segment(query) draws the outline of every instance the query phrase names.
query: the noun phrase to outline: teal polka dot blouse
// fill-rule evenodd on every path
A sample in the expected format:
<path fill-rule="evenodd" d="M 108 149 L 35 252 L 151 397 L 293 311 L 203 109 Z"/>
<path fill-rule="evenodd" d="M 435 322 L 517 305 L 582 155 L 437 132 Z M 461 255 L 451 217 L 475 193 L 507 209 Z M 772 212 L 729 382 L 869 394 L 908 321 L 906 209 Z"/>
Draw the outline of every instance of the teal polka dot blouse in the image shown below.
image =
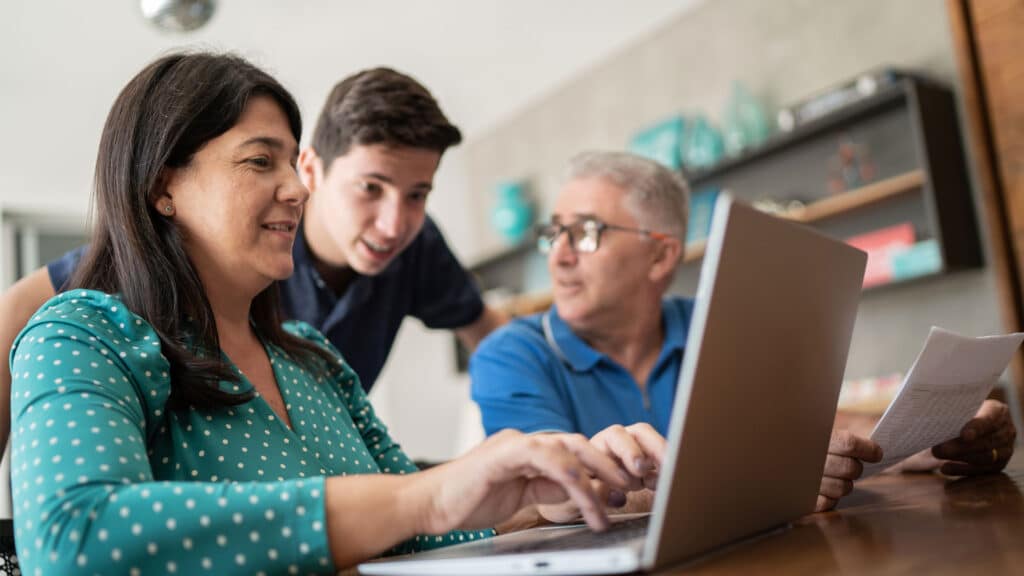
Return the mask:
<path fill-rule="evenodd" d="M 12 486 L 16 547 L 23 571 L 28 574 L 298 574 L 334 572 L 325 528 L 324 479 L 330 475 L 413 472 L 417 470 L 377 418 L 355 375 L 339 357 L 335 365 L 300 363 L 272 345 L 266 348 L 293 427 L 289 429 L 259 395 L 243 405 L 213 410 L 170 411 L 166 405 L 170 391 L 169 366 L 152 327 L 127 309 L 116 296 L 78 290 L 52 298 L 30 321 L 12 348 Z M 397 546 L 393 552 L 410 552 L 487 537 L 492 531 L 420 536 Z M 306 324 L 290 323 L 285 326 L 292 333 L 335 351 L 322 335 Z M 243 377 L 239 384 L 223 382 L 222 388 L 240 392 L 252 387 Z"/>

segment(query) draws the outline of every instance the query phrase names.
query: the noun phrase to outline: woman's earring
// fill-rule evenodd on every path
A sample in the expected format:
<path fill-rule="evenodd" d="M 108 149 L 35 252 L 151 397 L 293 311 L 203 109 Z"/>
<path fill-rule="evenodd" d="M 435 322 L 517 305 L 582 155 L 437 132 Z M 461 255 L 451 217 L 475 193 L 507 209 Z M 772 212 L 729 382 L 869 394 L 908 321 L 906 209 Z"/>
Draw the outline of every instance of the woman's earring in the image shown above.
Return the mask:
<path fill-rule="evenodd" d="M 166 215 L 172 215 L 174 211 L 174 208 L 172 203 L 168 202 L 169 203 L 165 204 L 163 210 Z"/>

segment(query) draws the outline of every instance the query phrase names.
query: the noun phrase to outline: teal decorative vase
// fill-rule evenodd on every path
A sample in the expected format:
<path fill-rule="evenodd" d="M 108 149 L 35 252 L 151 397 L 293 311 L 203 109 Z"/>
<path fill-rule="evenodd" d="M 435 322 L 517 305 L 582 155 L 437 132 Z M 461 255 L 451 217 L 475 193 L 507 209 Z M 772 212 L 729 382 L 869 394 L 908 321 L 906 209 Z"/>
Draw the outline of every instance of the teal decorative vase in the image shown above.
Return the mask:
<path fill-rule="evenodd" d="M 673 170 L 679 170 L 681 166 L 682 137 L 685 129 L 685 121 L 682 116 L 676 115 L 641 131 L 632 138 L 629 144 L 629 150 L 636 154 L 656 161 Z"/>
<path fill-rule="evenodd" d="M 684 167 L 690 170 L 709 168 L 717 163 L 723 156 L 723 143 L 721 133 L 702 115 L 697 115 L 688 125 L 683 139 L 682 160 Z"/>
<path fill-rule="evenodd" d="M 533 217 L 533 208 L 527 197 L 525 187 L 522 182 L 503 182 L 498 185 L 496 190 L 498 197 L 492 213 L 492 225 L 505 240 L 511 244 L 517 244 L 523 241 L 529 232 Z"/>
<path fill-rule="evenodd" d="M 730 156 L 737 156 L 747 149 L 753 148 L 764 142 L 770 134 L 770 127 L 767 119 L 760 104 L 740 82 L 736 81 L 733 85 L 732 94 L 723 115 L 723 131 L 725 153 Z"/>

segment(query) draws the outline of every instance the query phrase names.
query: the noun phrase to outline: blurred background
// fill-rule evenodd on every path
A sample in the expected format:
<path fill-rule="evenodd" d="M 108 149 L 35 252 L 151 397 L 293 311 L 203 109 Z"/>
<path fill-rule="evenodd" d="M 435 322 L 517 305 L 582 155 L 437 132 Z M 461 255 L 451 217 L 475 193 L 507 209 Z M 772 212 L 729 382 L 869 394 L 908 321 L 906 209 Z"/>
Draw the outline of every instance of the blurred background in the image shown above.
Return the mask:
<path fill-rule="evenodd" d="M 851 0 L 536 0 L 328 1 L 218 0 L 207 23 L 190 31 L 173 29 L 200 23 L 201 12 L 145 17 L 172 2 L 7 0 L 0 19 L 1 125 L 0 152 L 0 285 L 4 286 L 81 242 L 85 235 L 95 153 L 105 115 L 121 86 L 146 63 L 167 50 L 187 46 L 237 51 L 272 72 L 294 93 L 303 111 L 306 142 L 327 92 L 338 79 L 364 68 L 383 64 L 410 74 L 429 87 L 466 140 L 445 154 L 428 207 L 462 262 L 477 273 L 491 300 L 514 311 L 544 300 L 547 280 L 543 260 L 534 255 L 528 229 L 547 214 L 567 158 L 588 148 L 633 149 L 685 172 L 695 189 L 690 263 L 681 271 L 675 291 L 691 294 L 699 273 L 700 233 L 709 215 L 701 211 L 723 190 L 840 236 L 870 252 L 872 260 L 850 355 L 844 399 L 853 409 L 878 410 L 909 368 L 932 324 L 973 336 L 1021 329 L 1019 283 L 1013 238 L 1012 194 L 999 154 L 1008 150 L 998 130 L 998 86 L 984 83 L 986 73 L 1001 82 L 1024 78 L 1024 65 L 983 54 L 985 24 L 998 28 L 990 45 L 1007 48 L 1001 22 L 1024 26 L 1024 2 L 1003 2 L 1010 19 L 994 16 L 998 2 Z M 412 457 L 428 460 L 449 459 L 483 438 L 454 337 L 407 320 L 372 396 L 379 413 Z M 1005 374 L 1000 392 L 1017 408 L 1017 373 Z"/>

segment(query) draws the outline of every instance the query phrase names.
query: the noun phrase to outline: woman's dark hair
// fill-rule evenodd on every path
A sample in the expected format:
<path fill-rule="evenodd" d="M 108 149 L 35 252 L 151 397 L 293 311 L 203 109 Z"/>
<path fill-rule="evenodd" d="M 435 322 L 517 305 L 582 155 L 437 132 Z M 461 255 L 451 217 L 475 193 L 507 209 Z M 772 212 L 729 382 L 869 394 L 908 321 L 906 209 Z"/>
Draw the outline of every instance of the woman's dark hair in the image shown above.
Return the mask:
<path fill-rule="evenodd" d="M 119 94 L 106 119 L 98 151 L 95 179 L 95 226 L 90 247 L 70 282 L 69 288 L 84 288 L 119 294 L 128 308 L 151 324 L 161 340 L 162 352 L 170 363 L 172 407 L 211 407 L 237 405 L 248 401 L 254 393 L 234 394 L 220 390 L 219 381 L 240 381 L 221 356 L 214 316 L 199 277 L 184 248 L 180 231 L 171 219 L 160 215 L 154 206 L 162 190 L 163 169 L 187 166 L 200 148 L 235 125 L 252 96 L 268 96 L 278 103 L 285 114 L 296 142 L 301 136 L 301 116 L 293 97 L 274 78 L 237 55 L 201 53 L 175 53 L 157 59 L 135 76 Z M 256 296 L 251 306 L 251 321 L 264 341 L 303 358 L 329 357 L 324 350 L 283 330 L 276 283 Z"/>
<path fill-rule="evenodd" d="M 352 145 L 367 145 L 378 144 L 429 149 L 443 154 L 446 149 L 461 142 L 461 134 L 458 128 L 449 122 L 433 95 L 421 84 L 413 78 L 389 68 L 376 68 L 365 70 L 341 80 L 331 91 L 319 116 L 313 135 L 313 147 L 327 171 L 334 159 L 347 153 Z"/>

